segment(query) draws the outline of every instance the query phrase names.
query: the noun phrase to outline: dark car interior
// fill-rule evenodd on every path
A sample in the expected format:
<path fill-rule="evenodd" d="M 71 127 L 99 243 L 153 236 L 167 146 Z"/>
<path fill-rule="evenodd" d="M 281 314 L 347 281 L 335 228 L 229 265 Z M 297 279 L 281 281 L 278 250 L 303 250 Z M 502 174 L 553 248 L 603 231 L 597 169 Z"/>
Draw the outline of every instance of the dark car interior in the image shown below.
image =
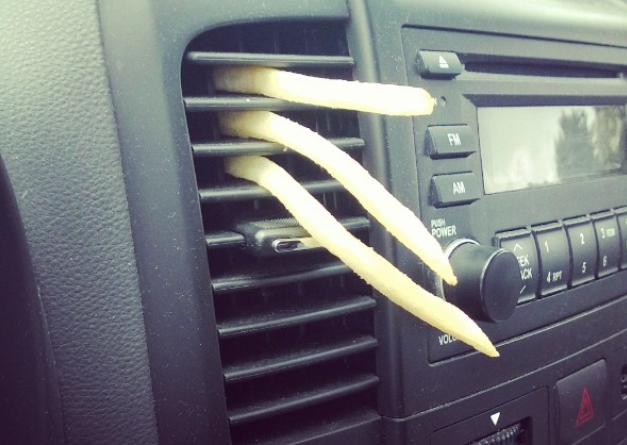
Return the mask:
<path fill-rule="evenodd" d="M 298 0 L 65 0 L 3 0 L 0 11 L 0 445 L 627 445 L 627 3 L 623 0 Z M 240 155 L 264 156 L 283 168 L 348 230 L 422 287 L 466 312 L 495 345 L 501 357 L 488 358 L 451 334 L 432 327 L 387 299 L 323 247 L 302 244 L 308 233 L 266 188 L 225 173 L 225 161 Z M 387 231 L 340 182 L 314 163 L 276 142 L 228 136 L 221 127 L 220 115 L 250 111 L 272 111 L 318 133 L 359 163 L 399 201 L 417 215 L 448 256 L 460 283 L 451 287 Z M 434 112 L 425 116 L 391 116 L 317 106 L 215 88 L 217 67 L 270 67 L 316 77 L 422 87 L 436 99 Z"/>

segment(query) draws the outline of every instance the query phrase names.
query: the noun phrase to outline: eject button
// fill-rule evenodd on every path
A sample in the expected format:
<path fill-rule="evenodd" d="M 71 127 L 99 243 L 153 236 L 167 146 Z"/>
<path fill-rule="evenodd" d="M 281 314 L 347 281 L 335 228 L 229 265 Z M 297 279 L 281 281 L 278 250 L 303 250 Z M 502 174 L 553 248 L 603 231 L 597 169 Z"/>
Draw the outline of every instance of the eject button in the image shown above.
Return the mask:
<path fill-rule="evenodd" d="M 457 54 L 453 52 L 443 51 L 429 51 L 421 50 L 418 55 L 417 64 L 419 73 L 425 78 L 434 78 L 451 79 L 462 73 L 463 67 Z"/>

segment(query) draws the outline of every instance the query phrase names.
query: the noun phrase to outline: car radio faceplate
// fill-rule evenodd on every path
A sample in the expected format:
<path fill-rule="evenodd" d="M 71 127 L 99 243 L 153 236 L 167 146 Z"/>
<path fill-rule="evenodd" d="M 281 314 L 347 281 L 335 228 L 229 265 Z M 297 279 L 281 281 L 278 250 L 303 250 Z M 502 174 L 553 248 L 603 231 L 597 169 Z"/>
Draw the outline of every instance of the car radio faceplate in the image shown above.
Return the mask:
<path fill-rule="evenodd" d="M 502 357 L 489 362 L 450 335 L 424 327 L 401 315 L 401 362 L 404 384 L 417 390 L 397 392 L 395 415 L 407 429 L 414 425 L 446 426 L 426 411 L 469 397 L 476 402 L 474 413 L 529 394 L 528 388 L 548 388 L 548 405 L 558 407 L 553 391 L 557 381 L 585 366 L 605 359 L 613 367 L 613 338 L 626 327 L 623 318 L 614 315 L 627 307 L 627 271 L 624 264 L 627 259 L 627 198 L 625 109 L 627 102 L 626 66 L 615 62 L 627 59 L 627 49 L 497 35 L 404 27 L 401 32 L 408 84 L 425 88 L 438 98 L 438 106 L 432 116 L 413 119 L 414 146 L 403 148 L 415 150 L 419 205 L 423 221 L 444 247 L 465 238 L 486 246 L 502 247 L 514 253 L 520 269 L 521 284 L 513 284 L 520 296 L 512 316 L 498 323 L 479 322 L 497 345 Z M 428 272 L 417 270 L 401 247 L 398 252 L 400 265 L 444 296 L 440 282 Z M 407 339 L 426 339 L 427 354 L 415 352 L 418 346 Z M 398 156 L 397 148 L 388 147 L 392 165 Z M 490 393 L 484 405 L 473 394 Z"/>

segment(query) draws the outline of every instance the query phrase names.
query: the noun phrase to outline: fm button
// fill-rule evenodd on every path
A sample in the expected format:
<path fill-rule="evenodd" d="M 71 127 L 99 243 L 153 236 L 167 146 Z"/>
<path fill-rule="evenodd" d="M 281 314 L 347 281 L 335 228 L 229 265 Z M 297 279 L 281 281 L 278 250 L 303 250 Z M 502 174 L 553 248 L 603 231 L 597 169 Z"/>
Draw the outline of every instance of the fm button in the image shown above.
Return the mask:
<path fill-rule="evenodd" d="M 427 148 L 429 155 L 432 159 L 438 159 L 458 157 L 464 157 L 476 152 L 478 148 L 478 144 L 475 132 L 467 125 L 451 125 L 447 126 L 432 126 L 427 129 Z"/>
<path fill-rule="evenodd" d="M 521 303 L 535 299 L 538 288 L 539 264 L 536 252 L 536 248 L 534 240 L 530 232 L 524 231 L 520 231 L 503 233 L 496 235 L 497 242 L 500 247 L 510 251 L 515 255 L 518 262 L 522 284 L 519 293 L 518 302 Z"/>

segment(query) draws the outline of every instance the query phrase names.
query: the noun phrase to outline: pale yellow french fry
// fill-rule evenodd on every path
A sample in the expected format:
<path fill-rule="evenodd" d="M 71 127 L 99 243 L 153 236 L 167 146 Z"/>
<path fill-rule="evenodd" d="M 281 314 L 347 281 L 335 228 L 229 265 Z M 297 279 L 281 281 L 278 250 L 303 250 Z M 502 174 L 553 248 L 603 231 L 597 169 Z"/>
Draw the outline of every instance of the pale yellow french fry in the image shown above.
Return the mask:
<path fill-rule="evenodd" d="M 266 158 L 257 156 L 240 156 L 225 159 L 225 169 L 228 174 L 255 182 L 270 191 L 286 208 L 309 234 L 315 240 L 346 264 L 358 275 L 393 302 L 434 327 L 452 335 L 490 357 L 498 357 L 499 353 L 477 324 L 458 308 L 431 294 L 419 286 L 390 263 L 352 235 L 314 198 L 282 168 Z"/>
<path fill-rule="evenodd" d="M 316 133 L 288 119 L 270 112 L 261 111 L 257 112 L 235 112 L 219 114 L 221 132 L 229 135 L 247 138 L 255 138 L 275 142 L 288 147 L 305 156 L 328 171 L 330 175 L 337 179 L 361 204 L 372 216 L 382 223 L 390 233 L 419 257 L 428 266 L 448 283 L 454 285 L 457 281 L 449 262 L 437 240 L 433 237 L 414 213 L 402 204 L 377 181 L 357 162 L 344 152 Z"/>
<path fill-rule="evenodd" d="M 331 108 L 352 110 L 391 115 L 420 115 L 431 114 L 436 103 L 434 98 L 424 89 L 414 87 L 320 78 L 264 67 L 219 67 L 214 70 L 214 86 L 219 90 L 251 94 L 258 94 L 281 99 L 292 102 L 302 103 Z"/>

